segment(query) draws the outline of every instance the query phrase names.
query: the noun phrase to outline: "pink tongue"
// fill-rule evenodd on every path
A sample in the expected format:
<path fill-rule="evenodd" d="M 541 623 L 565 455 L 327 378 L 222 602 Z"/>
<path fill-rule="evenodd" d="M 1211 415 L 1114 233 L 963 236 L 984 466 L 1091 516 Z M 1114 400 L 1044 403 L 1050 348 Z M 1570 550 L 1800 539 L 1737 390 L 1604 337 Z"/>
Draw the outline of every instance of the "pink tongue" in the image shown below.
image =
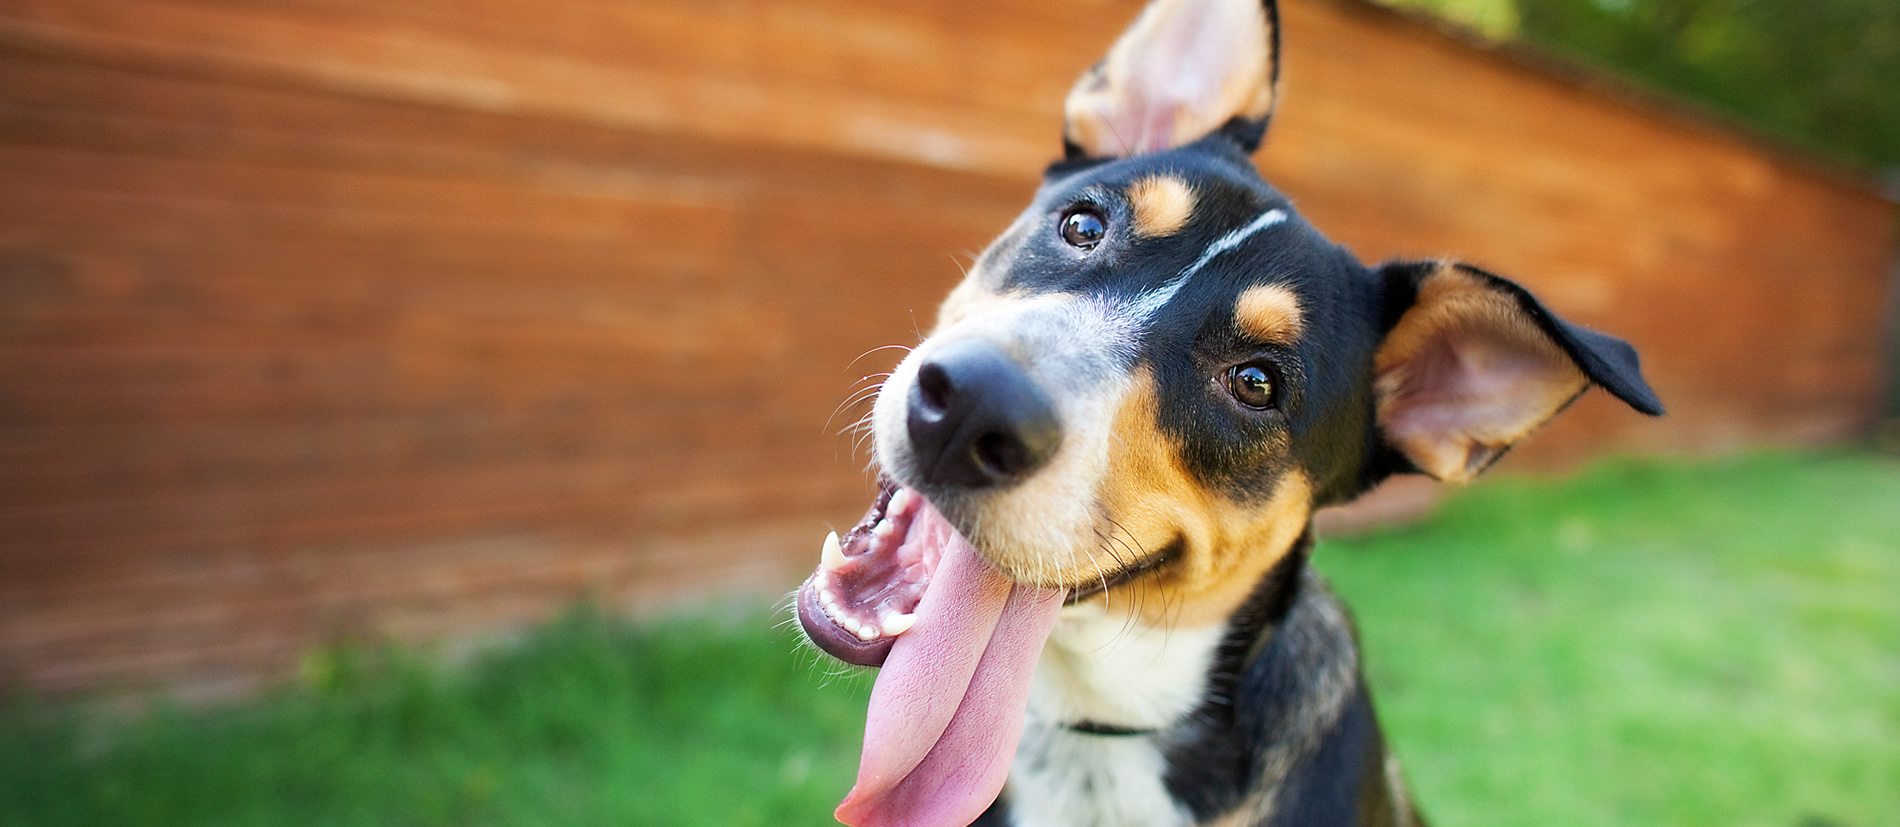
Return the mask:
<path fill-rule="evenodd" d="M 927 506 L 916 517 L 934 524 L 912 527 L 913 537 L 922 529 L 947 536 L 930 586 L 916 610 L 916 625 L 896 640 L 871 693 L 861 765 L 856 785 L 835 813 L 840 821 L 858 827 L 901 825 L 905 827 L 963 827 L 983 812 L 1000 791 L 1021 732 L 1033 669 L 1060 608 L 1065 592 L 1015 585 L 980 561 L 971 546 Z"/>

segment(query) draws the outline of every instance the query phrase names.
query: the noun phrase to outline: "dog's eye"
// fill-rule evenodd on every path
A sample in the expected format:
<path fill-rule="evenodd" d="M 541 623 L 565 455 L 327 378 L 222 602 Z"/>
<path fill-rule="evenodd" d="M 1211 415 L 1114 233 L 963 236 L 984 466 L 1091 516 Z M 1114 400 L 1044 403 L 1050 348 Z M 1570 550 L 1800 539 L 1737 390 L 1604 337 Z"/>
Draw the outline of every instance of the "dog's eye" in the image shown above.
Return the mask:
<path fill-rule="evenodd" d="M 1106 224 L 1100 214 L 1089 208 L 1075 208 L 1065 215 L 1059 228 L 1064 241 L 1070 245 L 1083 250 L 1091 249 L 1099 243 L 1106 234 Z"/>
<path fill-rule="evenodd" d="M 1264 410 L 1271 407 L 1274 401 L 1274 383 L 1267 370 L 1258 365 L 1249 364 L 1230 367 L 1225 376 L 1226 388 L 1232 397 L 1247 407 Z"/>

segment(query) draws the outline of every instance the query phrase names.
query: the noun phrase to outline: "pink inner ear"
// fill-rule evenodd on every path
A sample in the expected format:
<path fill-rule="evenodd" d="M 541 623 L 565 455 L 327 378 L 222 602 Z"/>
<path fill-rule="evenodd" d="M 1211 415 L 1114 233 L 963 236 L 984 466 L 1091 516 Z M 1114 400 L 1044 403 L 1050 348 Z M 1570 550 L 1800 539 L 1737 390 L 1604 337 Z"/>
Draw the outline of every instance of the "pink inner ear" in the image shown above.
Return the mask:
<path fill-rule="evenodd" d="M 1465 481 L 1476 475 L 1500 453 L 1551 416 L 1586 386 L 1587 380 L 1560 350 L 1543 342 L 1526 341 L 1512 332 L 1453 326 L 1436 332 L 1407 362 L 1390 372 L 1397 381 L 1381 404 L 1381 420 L 1389 438 L 1423 470 L 1447 481 Z"/>
<path fill-rule="evenodd" d="M 1266 24 L 1259 0 L 1160 0 L 1149 7 L 1111 51 L 1097 78 L 1085 77 L 1067 101 L 1068 136 L 1093 157 L 1119 157 L 1169 149 L 1200 138 L 1237 115 L 1264 117 L 1265 112 L 1253 112 L 1270 82 Z"/>

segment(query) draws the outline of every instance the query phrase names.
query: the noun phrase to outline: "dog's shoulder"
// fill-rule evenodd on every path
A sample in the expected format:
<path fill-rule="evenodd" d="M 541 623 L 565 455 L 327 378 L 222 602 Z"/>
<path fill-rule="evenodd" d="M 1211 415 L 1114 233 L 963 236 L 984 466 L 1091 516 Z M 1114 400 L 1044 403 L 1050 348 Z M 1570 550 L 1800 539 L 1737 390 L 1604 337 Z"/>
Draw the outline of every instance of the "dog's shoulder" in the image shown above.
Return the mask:
<path fill-rule="evenodd" d="M 1302 565 L 1283 616 L 1259 635 L 1238 667 L 1230 690 L 1211 694 L 1194 731 L 1169 749 L 1169 787 L 1201 824 L 1259 827 L 1286 825 L 1417 825 L 1395 761 L 1387 753 L 1361 670 L 1354 626 L 1345 607 L 1318 573 Z"/>

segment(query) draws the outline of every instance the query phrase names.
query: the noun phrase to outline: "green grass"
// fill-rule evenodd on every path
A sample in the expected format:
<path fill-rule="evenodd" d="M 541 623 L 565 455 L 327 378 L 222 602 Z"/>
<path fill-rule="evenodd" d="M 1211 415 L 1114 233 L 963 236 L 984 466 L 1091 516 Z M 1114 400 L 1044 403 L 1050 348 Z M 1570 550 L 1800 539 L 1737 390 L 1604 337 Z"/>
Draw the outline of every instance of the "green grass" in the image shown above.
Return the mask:
<path fill-rule="evenodd" d="M 0 825 L 691 825 L 822 825 L 854 775 L 867 682 L 824 678 L 811 654 L 794 651 L 793 638 L 757 616 L 746 626 L 680 621 L 636 628 L 581 609 L 535 632 L 528 640 L 452 671 L 430 666 L 414 653 L 350 650 L 315 655 L 301 684 L 252 703 L 198 711 L 166 710 L 133 722 L 25 705 L 0 713 Z"/>
<path fill-rule="evenodd" d="M 1359 618 L 1375 700 L 1427 814 L 1446 824 L 1892 825 L 1900 808 L 1900 464 L 1876 457 L 1764 457 L 1695 466 L 1617 463 L 1558 484 L 1521 481 L 1482 487 L 1455 499 L 1427 526 L 1325 546 L 1316 558 Z"/>
<path fill-rule="evenodd" d="M 1864 456 L 1761 456 L 1703 464 L 1609 463 L 1570 481 L 1494 480 L 1456 497 L 1427 525 L 1322 545 L 1318 561 L 1357 612 L 1381 715 L 1426 813 L 1441 825 L 1889 825 L 1900 808 L 1900 462 Z M 742 625 L 687 619 L 636 628 L 583 610 L 452 670 L 433 666 L 424 652 L 341 650 L 313 655 L 303 680 L 261 700 L 207 709 L 170 709 L 129 717 L 24 701 L 0 710 L 0 824 L 61 825 L 822 825 L 851 780 L 866 682 L 830 679 L 762 616 Z"/>

